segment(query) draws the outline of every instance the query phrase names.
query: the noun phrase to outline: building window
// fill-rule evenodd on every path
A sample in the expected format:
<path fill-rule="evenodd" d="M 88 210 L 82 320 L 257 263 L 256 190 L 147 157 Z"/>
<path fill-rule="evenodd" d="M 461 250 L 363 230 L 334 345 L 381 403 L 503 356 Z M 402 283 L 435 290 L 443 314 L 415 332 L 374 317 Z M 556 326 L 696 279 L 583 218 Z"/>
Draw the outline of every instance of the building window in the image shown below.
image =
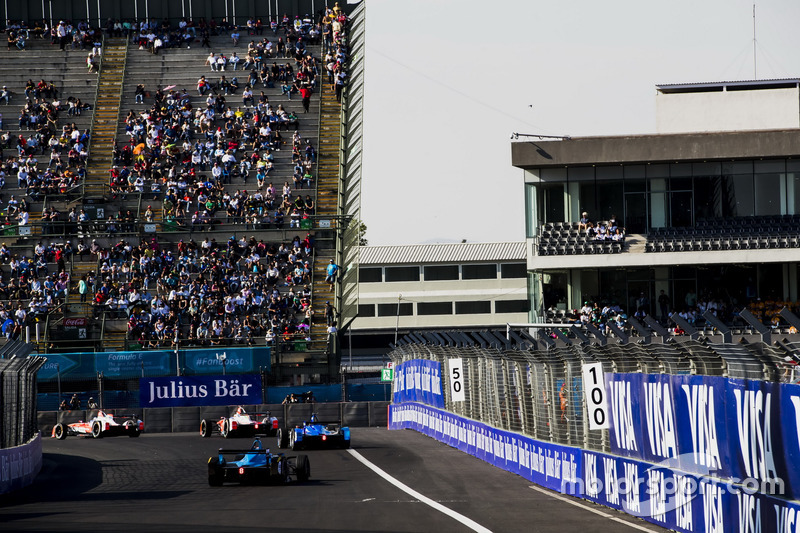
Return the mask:
<path fill-rule="evenodd" d="M 375 317 L 375 304 L 359 304 L 358 307 L 358 317 Z"/>
<path fill-rule="evenodd" d="M 456 314 L 491 314 L 491 301 L 464 301 L 462 302 L 455 302 L 456 306 Z"/>
<path fill-rule="evenodd" d="M 385 267 L 385 282 L 396 282 L 419 281 L 420 275 L 420 268 L 417 266 L 410 267 Z"/>
<path fill-rule="evenodd" d="M 529 311 L 529 302 L 526 300 L 501 300 L 495 302 L 495 313 L 525 313 Z"/>
<path fill-rule="evenodd" d="M 379 267 L 360 267 L 359 270 L 359 283 L 382 282 L 382 269 Z"/>
<path fill-rule="evenodd" d="M 421 302 L 417 304 L 417 315 L 451 315 L 453 312 L 453 302 Z"/>
<path fill-rule="evenodd" d="M 462 265 L 462 279 L 497 279 L 497 265 L 493 264 L 487 265 L 471 265 Z"/>
<path fill-rule="evenodd" d="M 525 278 L 527 275 L 527 267 L 525 263 L 515 263 L 511 264 L 501 264 L 501 277 L 505 279 L 512 278 Z"/>
<path fill-rule="evenodd" d="M 413 303 L 400 303 L 398 308 L 398 303 L 392 303 L 388 304 L 378 304 L 378 317 L 395 316 L 409 316 L 413 314 Z"/>
<path fill-rule="evenodd" d="M 425 281 L 432 281 L 455 280 L 459 280 L 459 270 L 457 265 L 445 265 L 441 266 L 424 266 L 424 273 Z"/>

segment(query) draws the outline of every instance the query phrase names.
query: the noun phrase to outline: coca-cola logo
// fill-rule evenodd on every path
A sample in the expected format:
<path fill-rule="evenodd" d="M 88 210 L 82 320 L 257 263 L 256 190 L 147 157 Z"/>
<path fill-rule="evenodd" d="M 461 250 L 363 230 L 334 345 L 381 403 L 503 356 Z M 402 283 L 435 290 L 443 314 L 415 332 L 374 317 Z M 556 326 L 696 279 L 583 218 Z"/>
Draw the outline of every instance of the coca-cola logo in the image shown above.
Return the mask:
<path fill-rule="evenodd" d="M 88 318 L 82 317 L 84 318 L 66 318 L 63 323 L 65 327 L 72 326 L 87 326 Z"/>

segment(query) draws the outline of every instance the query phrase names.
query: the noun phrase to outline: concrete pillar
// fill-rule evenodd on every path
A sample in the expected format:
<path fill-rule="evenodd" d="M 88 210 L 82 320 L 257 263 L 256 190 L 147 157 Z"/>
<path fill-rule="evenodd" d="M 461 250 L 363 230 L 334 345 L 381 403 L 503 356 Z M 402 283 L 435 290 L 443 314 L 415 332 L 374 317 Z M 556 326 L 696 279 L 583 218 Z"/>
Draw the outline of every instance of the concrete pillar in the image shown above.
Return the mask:
<path fill-rule="evenodd" d="M 582 288 L 581 271 L 574 269 L 569 271 L 568 270 L 567 283 L 567 310 L 574 309 L 579 309 L 582 305 Z"/>
<path fill-rule="evenodd" d="M 567 220 L 573 222 L 579 221 L 581 217 L 580 182 L 569 182 L 567 186 L 567 197 L 568 203 L 565 212 L 567 216 Z"/>

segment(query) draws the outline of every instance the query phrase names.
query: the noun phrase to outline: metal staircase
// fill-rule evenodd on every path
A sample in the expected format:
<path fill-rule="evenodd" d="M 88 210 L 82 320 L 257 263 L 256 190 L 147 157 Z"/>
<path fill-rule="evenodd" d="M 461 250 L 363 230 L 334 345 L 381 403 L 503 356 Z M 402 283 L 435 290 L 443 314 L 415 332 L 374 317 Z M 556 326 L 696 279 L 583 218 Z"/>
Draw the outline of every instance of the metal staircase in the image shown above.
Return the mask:
<path fill-rule="evenodd" d="M 90 147 L 91 151 L 84 188 L 84 197 L 93 198 L 101 198 L 105 196 L 109 179 L 109 170 L 113 163 L 113 150 L 118 123 L 127 54 L 127 43 L 125 39 L 107 39 L 105 43 L 101 68 L 98 80 L 98 89 L 91 130 L 92 136 Z"/>
<path fill-rule="evenodd" d="M 337 100 L 332 86 L 324 85 L 321 94 L 320 125 L 317 176 L 317 203 L 316 214 L 320 217 L 328 216 L 333 217 L 338 216 L 339 202 L 339 178 L 341 131 L 341 107 Z M 312 305 L 314 312 L 311 329 L 311 351 L 327 350 L 327 326 L 324 314 L 325 302 L 330 301 L 336 303 L 336 286 L 332 291 L 326 280 L 326 269 L 331 259 L 336 259 L 336 248 L 317 249 L 315 255 L 312 292 L 314 296 Z"/>

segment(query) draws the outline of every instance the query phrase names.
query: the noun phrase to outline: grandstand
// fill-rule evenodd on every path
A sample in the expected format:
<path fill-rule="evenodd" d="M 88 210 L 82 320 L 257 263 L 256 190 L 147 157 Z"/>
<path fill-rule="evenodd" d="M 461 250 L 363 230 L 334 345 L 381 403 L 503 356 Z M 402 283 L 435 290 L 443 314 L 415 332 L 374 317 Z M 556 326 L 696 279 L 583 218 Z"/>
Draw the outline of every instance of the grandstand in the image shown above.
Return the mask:
<path fill-rule="evenodd" d="M 800 211 L 797 190 L 800 125 L 797 120 L 800 85 L 796 79 L 657 86 L 659 134 L 612 137 L 590 137 L 532 141 L 524 139 L 512 143 L 512 165 L 525 170 L 525 182 L 529 273 L 536 282 L 529 287 L 533 322 L 594 322 L 594 310 L 617 308 L 618 313 L 649 320 L 680 335 L 686 330 L 669 318 L 678 314 L 684 324 L 713 334 L 720 323 L 740 333 L 762 334 L 761 327 L 789 335 L 797 330 L 780 310 L 796 311 L 800 305 L 797 262 L 800 257 L 797 222 Z M 617 226 L 624 238 L 609 241 L 607 234 Z M 639 334 L 628 323 L 626 332 Z"/>
<path fill-rule="evenodd" d="M 226 346 L 270 346 L 274 369 L 324 379 L 338 373 L 336 343 L 330 341 L 324 311 L 326 301 L 338 302 L 344 287 L 326 282 L 326 266 L 341 263 L 349 217 L 339 206 L 341 126 L 348 95 L 337 95 L 334 80 L 348 71 L 348 20 L 338 6 L 307 15 L 273 17 L 273 27 L 265 12 L 234 15 L 238 30 L 216 16 L 220 6 L 212 4 L 208 18 L 197 12 L 189 27 L 173 14 L 138 30 L 106 25 L 103 31 L 86 28 L 87 40 L 96 42 L 95 70 L 87 68 L 87 49 L 69 43 L 62 50 L 57 41 L 22 28 L 16 31 L 27 36 L 26 49 L 0 50 L 3 57 L 2 81 L 11 91 L 10 101 L 3 108 L 3 204 L 4 230 L 0 250 L 3 333 L 6 339 L 30 339 L 41 353 L 168 349 Z M 239 63 L 209 65 L 209 55 L 240 58 Z M 75 113 L 67 99 L 80 101 L 82 109 Z M 31 125 L 26 117 L 39 113 L 43 118 Z M 230 34 L 236 31 L 242 35 L 236 47 Z M 17 179 L 27 173 L 27 183 Z"/>

